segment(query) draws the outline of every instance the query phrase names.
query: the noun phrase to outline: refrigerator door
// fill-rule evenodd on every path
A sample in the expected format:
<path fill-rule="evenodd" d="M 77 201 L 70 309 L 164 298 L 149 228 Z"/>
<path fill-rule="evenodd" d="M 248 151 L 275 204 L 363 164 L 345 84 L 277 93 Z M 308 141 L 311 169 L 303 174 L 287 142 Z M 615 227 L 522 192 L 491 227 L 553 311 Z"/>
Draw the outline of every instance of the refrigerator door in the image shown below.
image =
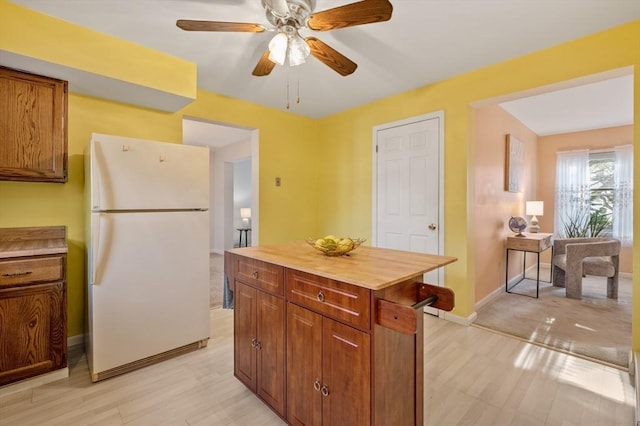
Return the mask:
<path fill-rule="evenodd" d="M 193 212 L 93 213 L 91 217 L 92 238 L 89 250 L 89 334 L 90 346 L 88 356 L 91 373 L 96 374 L 128 363 L 209 338 L 209 214 L 206 210 Z"/>
<path fill-rule="evenodd" d="M 89 146 L 90 176 L 90 207 L 92 211 L 129 210 L 209 209 L 209 148 L 120 137 L 94 133 Z"/>

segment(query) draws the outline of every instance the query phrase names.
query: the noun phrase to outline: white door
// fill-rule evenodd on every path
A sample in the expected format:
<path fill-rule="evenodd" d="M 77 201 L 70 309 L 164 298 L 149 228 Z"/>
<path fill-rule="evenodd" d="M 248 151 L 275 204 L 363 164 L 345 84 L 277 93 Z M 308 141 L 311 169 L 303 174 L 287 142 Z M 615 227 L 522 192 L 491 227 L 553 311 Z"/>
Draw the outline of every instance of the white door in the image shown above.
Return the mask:
<path fill-rule="evenodd" d="M 392 123 L 375 129 L 376 154 L 375 167 L 376 171 L 374 197 L 376 201 L 374 227 L 374 244 L 381 247 L 433 254 L 442 254 L 443 233 L 441 228 L 443 223 L 442 210 L 443 195 L 441 182 L 443 158 L 443 116 L 441 112 L 398 123 Z M 442 270 L 436 270 L 425 274 L 424 282 L 442 286 Z M 431 308 L 428 312 L 435 313 Z"/>

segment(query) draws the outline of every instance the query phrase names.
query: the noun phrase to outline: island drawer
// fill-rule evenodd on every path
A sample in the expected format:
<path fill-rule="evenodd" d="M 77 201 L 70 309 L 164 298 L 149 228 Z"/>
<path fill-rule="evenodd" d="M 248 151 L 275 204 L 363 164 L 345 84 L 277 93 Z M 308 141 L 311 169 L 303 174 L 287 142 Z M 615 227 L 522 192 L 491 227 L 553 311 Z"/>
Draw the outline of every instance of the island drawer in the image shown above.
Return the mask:
<path fill-rule="evenodd" d="M 15 258 L 0 260 L 0 287 L 4 287 L 34 283 L 60 281 L 64 279 L 64 256 L 47 256 L 49 257 L 31 258 Z"/>
<path fill-rule="evenodd" d="M 234 258 L 234 265 L 235 279 L 274 294 L 284 296 L 284 268 L 280 266 L 236 255 Z"/>
<path fill-rule="evenodd" d="M 287 300 L 307 307 L 317 312 L 354 325 L 362 329 L 369 330 L 371 326 L 370 321 L 371 316 L 370 311 L 371 295 L 369 289 L 352 285 L 287 268 L 285 275 Z"/>

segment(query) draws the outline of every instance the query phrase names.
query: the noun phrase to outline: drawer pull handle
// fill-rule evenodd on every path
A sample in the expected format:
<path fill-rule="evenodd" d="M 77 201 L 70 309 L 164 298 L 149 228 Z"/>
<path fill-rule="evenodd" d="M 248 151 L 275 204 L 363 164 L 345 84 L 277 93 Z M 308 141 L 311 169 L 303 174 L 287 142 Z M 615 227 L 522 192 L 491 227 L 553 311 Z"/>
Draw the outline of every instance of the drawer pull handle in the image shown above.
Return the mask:
<path fill-rule="evenodd" d="M 258 275 L 259 275 L 257 270 L 253 271 L 252 275 L 254 279 L 258 279 Z"/>
<path fill-rule="evenodd" d="M 322 396 L 327 397 L 329 394 L 329 388 L 325 385 L 323 385 L 320 391 L 322 395 Z"/>
<path fill-rule="evenodd" d="M 315 391 L 320 391 L 321 387 L 321 385 L 319 379 L 316 379 L 314 382 L 313 386 Z"/>
<path fill-rule="evenodd" d="M 320 291 L 317 296 L 317 300 L 320 302 L 324 302 L 325 300 L 325 296 L 323 292 L 321 291 Z"/>
<path fill-rule="evenodd" d="M 3 273 L 3 275 L 1 276 L 8 277 L 12 277 L 23 276 L 27 275 L 32 274 L 32 271 L 26 271 L 24 272 L 7 273 Z"/>

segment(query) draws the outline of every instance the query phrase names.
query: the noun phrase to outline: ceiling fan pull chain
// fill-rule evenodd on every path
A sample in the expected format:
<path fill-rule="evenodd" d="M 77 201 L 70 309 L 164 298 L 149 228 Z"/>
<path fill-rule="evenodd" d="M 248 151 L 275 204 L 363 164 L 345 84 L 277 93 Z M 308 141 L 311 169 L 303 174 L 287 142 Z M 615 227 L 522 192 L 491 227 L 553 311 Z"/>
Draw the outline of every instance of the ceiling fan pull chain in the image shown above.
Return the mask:
<path fill-rule="evenodd" d="M 296 75 L 297 81 L 297 92 L 296 103 L 299 104 L 300 102 L 300 84 L 299 69 L 296 69 L 296 71 L 297 77 Z"/>
<path fill-rule="evenodd" d="M 288 70 L 287 69 L 287 73 L 286 92 L 286 108 L 287 110 L 290 109 L 290 100 L 289 85 L 290 79 Z"/>

